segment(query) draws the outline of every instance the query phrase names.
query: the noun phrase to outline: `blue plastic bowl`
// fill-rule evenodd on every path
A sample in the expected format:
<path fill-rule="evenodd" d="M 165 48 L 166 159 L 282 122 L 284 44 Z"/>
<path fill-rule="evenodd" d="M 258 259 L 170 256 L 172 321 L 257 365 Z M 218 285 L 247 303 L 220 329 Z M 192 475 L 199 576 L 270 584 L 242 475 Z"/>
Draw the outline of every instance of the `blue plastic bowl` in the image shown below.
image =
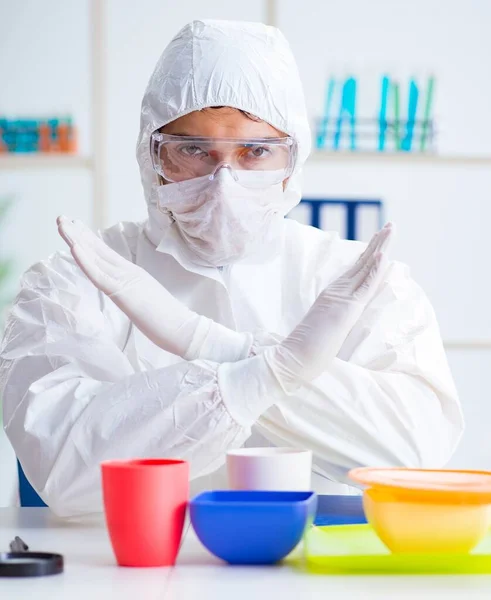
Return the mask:
<path fill-rule="evenodd" d="M 317 509 L 317 495 L 313 492 L 261 491 L 210 491 L 197 496 L 189 503 L 191 521 L 198 537 L 204 546 L 214 555 L 231 564 L 270 564 L 278 562 L 290 553 L 301 539 L 305 529 L 312 524 Z"/>

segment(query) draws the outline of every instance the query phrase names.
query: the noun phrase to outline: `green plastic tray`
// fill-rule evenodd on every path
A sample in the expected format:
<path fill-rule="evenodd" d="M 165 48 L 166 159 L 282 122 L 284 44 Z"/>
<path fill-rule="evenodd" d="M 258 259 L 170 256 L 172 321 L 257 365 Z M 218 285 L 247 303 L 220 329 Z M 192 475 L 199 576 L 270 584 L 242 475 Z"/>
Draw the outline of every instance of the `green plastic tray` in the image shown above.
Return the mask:
<path fill-rule="evenodd" d="M 420 574 L 491 573 L 491 533 L 469 554 L 392 554 L 381 541 L 369 525 L 346 525 L 338 526 L 311 527 L 304 536 L 304 554 L 305 566 L 309 571 L 332 574 Z"/>

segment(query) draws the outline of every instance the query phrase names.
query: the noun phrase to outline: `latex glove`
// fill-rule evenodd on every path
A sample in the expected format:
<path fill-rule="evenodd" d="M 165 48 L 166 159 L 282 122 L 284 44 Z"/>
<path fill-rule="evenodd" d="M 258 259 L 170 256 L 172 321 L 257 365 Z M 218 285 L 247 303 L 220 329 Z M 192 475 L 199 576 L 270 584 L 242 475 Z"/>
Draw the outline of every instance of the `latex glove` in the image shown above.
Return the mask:
<path fill-rule="evenodd" d="M 271 369 L 283 389 L 288 390 L 298 385 L 299 379 L 311 381 L 321 374 L 336 356 L 345 340 L 380 284 L 388 262 L 386 253 L 393 234 L 393 226 L 389 223 L 373 237 L 367 248 L 352 268 L 323 290 L 301 322 L 283 342 L 265 350 L 264 355 Z"/>
<path fill-rule="evenodd" d="M 59 233 L 67 243 L 76 262 L 92 283 L 112 300 L 130 319 L 139 330 L 158 346 L 165 350 L 189 360 L 200 358 L 221 362 L 234 362 L 255 354 L 255 342 L 253 334 L 236 332 L 192 311 L 174 297 L 155 279 L 145 270 L 124 258 L 108 246 L 80 221 L 73 221 L 66 217 L 59 217 L 57 221 Z"/>
<path fill-rule="evenodd" d="M 373 237 L 368 247 L 352 268 L 323 290 L 299 325 L 279 344 L 265 348 L 262 353 L 246 360 L 222 364 L 218 370 L 218 380 L 223 400 L 232 398 L 244 400 L 240 402 L 227 402 L 228 411 L 238 423 L 248 426 L 256 421 L 270 406 L 284 400 L 285 394 L 295 394 L 299 387 L 312 381 L 327 370 L 368 303 L 376 292 L 384 276 L 387 262 L 386 252 L 392 236 L 392 225 L 388 225 Z"/>

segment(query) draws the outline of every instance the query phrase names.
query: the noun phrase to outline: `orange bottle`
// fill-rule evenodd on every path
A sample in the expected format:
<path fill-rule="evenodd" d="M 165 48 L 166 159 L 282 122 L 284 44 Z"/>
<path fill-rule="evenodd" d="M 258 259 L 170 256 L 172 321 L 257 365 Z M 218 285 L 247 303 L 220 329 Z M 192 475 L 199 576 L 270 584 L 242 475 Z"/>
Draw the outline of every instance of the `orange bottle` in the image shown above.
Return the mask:
<path fill-rule="evenodd" d="M 65 153 L 69 151 L 68 126 L 64 121 L 60 121 L 58 128 L 58 134 L 59 152 Z"/>
<path fill-rule="evenodd" d="M 50 152 L 51 148 L 51 141 L 50 130 L 49 125 L 45 122 L 41 122 L 39 125 L 39 152 Z"/>
<path fill-rule="evenodd" d="M 68 152 L 72 153 L 76 153 L 78 149 L 77 131 L 70 117 L 67 121 L 68 133 Z"/>

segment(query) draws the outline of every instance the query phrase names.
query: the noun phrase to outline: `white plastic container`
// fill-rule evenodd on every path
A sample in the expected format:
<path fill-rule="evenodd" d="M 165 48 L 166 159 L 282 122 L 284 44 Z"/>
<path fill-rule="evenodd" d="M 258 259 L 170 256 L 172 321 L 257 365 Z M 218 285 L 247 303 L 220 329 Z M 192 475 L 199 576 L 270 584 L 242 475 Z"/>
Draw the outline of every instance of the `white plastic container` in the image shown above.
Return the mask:
<path fill-rule="evenodd" d="M 294 448 L 272 447 L 262 447 L 260 448 L 244 448 L 228 451 L 227 456 L 227 465 L 229 488 L 235 490 L 262 490 L 295 491 L 311 491 L 312 451 Z"/>

